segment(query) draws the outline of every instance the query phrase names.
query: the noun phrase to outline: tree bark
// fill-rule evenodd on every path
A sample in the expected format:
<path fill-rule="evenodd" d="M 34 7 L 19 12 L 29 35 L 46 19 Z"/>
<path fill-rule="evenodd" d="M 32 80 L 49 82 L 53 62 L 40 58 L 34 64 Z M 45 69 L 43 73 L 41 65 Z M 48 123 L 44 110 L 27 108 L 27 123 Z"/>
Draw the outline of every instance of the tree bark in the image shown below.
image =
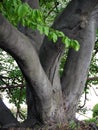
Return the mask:
<path fill-rule="evenodd" d="M 9 24 L 1 15 L 0 20 L 2 21 L 0 25 L 1 25 L 0 35 L 2 38 L 1 37 L 0 47 L 8 52 L 14 57 L 22 71 L 24 76 L 26 80 L 35 91 L 39 99 L 40 103 L 38 104 L 40 109 L 40 113 L 39 111 L 40 115 L 41 113 L 42 121 L 48 120 L 46 119 L 50 118 L 56 120 L 58 120 L 62 118 L 64 119 L 63 116 L 62 106 L 59 104 L 59 107 L 61 107 L 61 109 L 57 108 L 57 106 L 58 102 L 57 102 L 53 99 L 53 95 L 52 86 L 50 82 L 44 72 L 41 66 L 39 59 L 35 50 L 27 37 L 26 37 L 22 34 L 16 29 Z M 55 112 L 58 113 L 57 112 L 59 109 L 59 113 L 58 114 L 55 114 Z M 55 104 L 55 105 L 52 104 L 56 103 Z M 59 98 L 58 100 L 60 100 Z M 61 112 L 62 110 L 62 114 Z"/>
<path fill-rule="evenodd" d="M 4 127 L 2 128 L 7 128 L 11 126 L 12 127 L 18 126 L 20 124 L 18 122 L 10 111 L 5 105 L 1 99 L 0 97 L 0 125 Z"/>
<path fill-rule="evenodd" d="M 26 85 L 26 92 L 27 108 L 27 118 L 22 124 L 22 126 L 27 127 L 32 127 L 37 123 L 39 123 L 39 121 L 42 122 L 40 118 L 42 118 L 39 116 L 41 116 L 39 112 L 40 111 L 38 106 L 37 108 L 37 104 L 40 102 L 36 93 L 37 92 L 33 91 L 35 90 L 29 87 L 30 85 L 28 82 Z M 40 48 L 40 47 L 42 43 L 43 37 L 44 36 L 40 35 L 39 31 L 35 30 L 33 30 L 27 27 L 23 27 L 23 26 L 19 24 L 18 29 L 27 36 L 28 36 L 32 44 L 35 48 L 37 51 L 38 53 Z M 38 9 L 39 7 L 39 1 L 37 0 L 31 0 L 33 1 L 29 0 L 22 0 L 22 2 L 24 2 L 28 3 L 31 8 L 34 9 Z"/>
<path fill-rule="evenodd" d="M 35 89 L 38 89 L 37 92 L 40 97 L 43 103 L 43 99 L 45 104 L 47 108 L 49 104 L 49 109 L 51 105 L 51 103 L 46 104 L 45 101 L 46 99 L 48 101 L 51 100 L 51 85 L 41 66 L 36 52 L 33 47 L 28 38 L 23 35 L 19 32 L 18 31 L 18 30 L 13 27 L 1 16 L 0 18 L 0 22 L 2 20 L 0 35 L 2 38 L 0 43 L 0 47 L 8 52 L 15 58 L 21 69 L 26 79 L 29 84 L 34 85 L 35 85 Z M 45 96 L 45 99 L 44 98 L 43 96 Z M 45 89 L 46 87 L 47 89 L 47 90 Z M 32 54 L 32 58 L 31 56 Z M 28 66 L 29 64 L 29 68 Z M 6 42 L 3 42 L 4 41 Z M 42 81 L 44 82 L 41 82 Z"/>
<path fill-rule="evenodd" d="M 66 112 L 71 114 L 68 114 L 69 118 L 68 116 L 69 120 L 71 116 L 71 119 L 73 114 L 73 117 L 75 113 L 77 108 L 78 102 L 83 91 L 85 86 L 85 84 L 87 77 L 89 67 L 91 59 L 92 53 L 93 47 L 94 49 L 95 33 L 96 33 L 95 26 L 95 20 L 91 19 L 88 24 L 86 28 L 87 29 L 82 30 L 77 36 L 77 38 L 80 44 L 80 50 L 77 52 L 71 49 L 69 51 L 67 60 L 65 65 L 64 70 L 63 76 L 61 82 L 62 80 L 62 88 L 63 94 L 65 98 L 66 106 Z"/>
<path fill-rule="evenodd" d="M 75 51 L 71 49 L 69 52 L 68 58 L 65 66 L 63 75 L 61 81 L 63 94 L 65 102 L 64 104 L 66 104 L 67 113 L 71 113 L 66 115 L 68 115 L 68 119 L 74 117 L 74 115 L 76 111 L 76 106 L 78 102 L 79 101 L 73 98 L 74 97 L 78 99 L 80 98 L 76 95 L 81 95 L 83 90 L 84 85 L 85 87 L 85 82 L 87 73 L 91 58 L 91 56 L 95 40 L 95 33 L 96 29 L 95 28 L 96 24 L 95 19 L 93 16 L 91 16 L 92 11 L 94 11 L 94 9 L 97 3 L 97 0 L 93 1 L 89 0 L 90 1 L 79 0 L 81 1 L 75 0 L 73 0 L 56 19 L 53 25 L 53 28 L 57 29 L 64 32 L 65 34 L 66 35 L 73 39 L 77 39 L 79 41 L 80 45 L 80 50 L 79 52 L 75 52 Z M 58 68 L 54 67 L 55 69 L 52 68 L 52 66 L 57 66 L 58 63 L 54 62 L 57 61 L 57 55 L 60 51 L 60 55 L 62 55 L 64 51 L 64 46 L 61 44 L 60 39 L 56 44 L 56 45 L 52 43 L 46 38 L 45 39 L 42 46 L 40 50 L 40 59 L 43 67 L 49 78 L 51 82 L 58 83 L 58 88 L 60 87 L 59 82 L 56 81 L 58 80 L 54 80 L 58 75 L 55 73 Z M 80 69 L 84 71 L 83 75 L 77 71 L 81 70 Z M 66 96 L 72 96 L 72 97 L 67 100 L 68 97 Z M 70 92 L 66 95 L 65 93 L 67 93 L 67 91 Z M 86 59 L 85 55 L 86 53 L 87 57 Z M 68 73 L 68 76 L 64 75 Z M 76 81 L 76 83 L 74 84 L 72 83 Z M 73 97 L 72 95 L 73 92 L 74 94 L 75 93 Z M 71 106 L 72 101 L 74 105 L 72 105 Z M 67 103 L 68 105 L 73 107 L 68 107 Z M 56 85 L 54 85 L 54 90 Z M 82 69 L 80 68 L 84 68 L 84 70 Z M 75 74 L 75 76 L 72 75 Z M 70 71 L 73 70 L 72 72 Z M 77 76 L 78 78 L 75 77 Z M 83 84 L 82 82 L 83 79 Z M 83 86 L 82 88 L 80 87 Z M 72 111 L 73 108 L 73 113 Z M 88 52 L 87 50 L 88 48 Z M 51 72 L 52 70 L 52 74 Z M 81 83 L 80 81 L 81 79 Z M 68 85 L 67 83 L 68 81 Z"/>
<path fill-rule="evenodd" d="M 11 54 L 17 62 L 25 78 L 28 85 L 27 90 L 27 97 L 29 93 L 28 104 L 28 115 L 27 120 L 32 120 L 36 122 L 36 121 L 45 123 L 49 121 L 62 122 L 66 120 L 70 120 L 74 118 L 77 107 L 78 102 L 85 86 L 86 79 L 89 66 L 94 46 L 96 30 L 97 25 L 96 21 L 97 17 L 97 6 L 98 0 L 87 0 L 89 1 L 81 0 L 72 0 L 67 7 L 63 11 L 56 19 L 52 27 L 59 30 L 65 32 L 63 33 L 73 39 L 77 39 L 80 44 L 80 49 L 77 53 L 73 49 L 69 49 L 68 57 L 64 67 L 64 71 L 61 80 L 58 71 L 59 67 L 60 59 L 63 54 L 65 50 L 64 46 L 59 38 L 56 44 L 50 42 L 46 36 L 43 43 L 44 44 L 40 43 L 36 48 L 35 44 L 38 40 L 39 34 L 36 38 L 32 32 L 33 36 L 32 38 L 28 29 L 21 31 L 26 35 L 24 35 L 15 28 L 1 15 L 0 16 L 0 47 Z M 24 126 L 28 127 L 28 122 L 24 122 Z M 39 4 L 35 2 L 35 8 Z M 33 114 L 30 113 L 30 107 L 32 110 Z M 33 6 L 30 0 L 29 1 L 32 8 Z M 94 12 L 96 12 L 96 16 L 93 16 Z M 23 2 L 27 2 L 27 0 L 23 0 Z M 13 117 L 10 115 L 12 120 Z M 27 34 L 25 33 L 27 30 Z M 28 37 L 24 36 L 27 35 Z M 65 109 L 63 109 L 66 108 L 66 112 Z M 0 121 L 1 123 L 1 118 Z"/>

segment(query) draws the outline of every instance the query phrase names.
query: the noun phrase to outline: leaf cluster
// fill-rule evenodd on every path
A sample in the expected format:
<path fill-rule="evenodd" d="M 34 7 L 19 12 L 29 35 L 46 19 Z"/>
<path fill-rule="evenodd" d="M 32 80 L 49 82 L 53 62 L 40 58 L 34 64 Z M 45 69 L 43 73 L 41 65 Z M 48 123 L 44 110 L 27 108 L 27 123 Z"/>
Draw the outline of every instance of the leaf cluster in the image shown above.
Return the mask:
<path fill-rule="evenodd" d="M 96 116 L 98 117 L 98 104 L 97 104 L 93 107 L 92 112 L 93 110 L 93 117 L 97 117 Z"/>
<path fill-rule="evenodd" d="M 77 51 L 78 51 L 80 47 L 78 42 L 76 40 L 72 40 L 67 37 L 63 32 L 56 30 L 50 27 L 45 23 L 44 18 L 40 9 L 33 9 L 26 3 L 22 3 L 21 0 L 5 0 L 2 2 L 0 2 L 0 11 L 14 26 L 18 26 L 19 24 L 19 23 L 34 30 L 38 30 L 41 34 L 44 34 L 51 40 L 55 43 L 57 42 L 58 38 L 61 38 L 62 40 L 62 44 L 63 42 L 66 47 L 71 47 L 75 49 Z"/>
<path fill-rule="evenodd" d="M 24 86 L 25 82 L 23 76 L 19 68 L 14 60 L 9 54 L 4 51 L 3 52 L 0 48 L 0 94 L 3 99 L 5 93 L 6 98 L 9 99 L 9 102 L 14 104 L 17 110 L 16 115 L 17 115 L 21 118 L 24 117 L 23 112 L 21 110 L 21 104 L 23 104 L 24 103 L 26 99 L 25 94 L 26 96 L 25 84 Z"/>

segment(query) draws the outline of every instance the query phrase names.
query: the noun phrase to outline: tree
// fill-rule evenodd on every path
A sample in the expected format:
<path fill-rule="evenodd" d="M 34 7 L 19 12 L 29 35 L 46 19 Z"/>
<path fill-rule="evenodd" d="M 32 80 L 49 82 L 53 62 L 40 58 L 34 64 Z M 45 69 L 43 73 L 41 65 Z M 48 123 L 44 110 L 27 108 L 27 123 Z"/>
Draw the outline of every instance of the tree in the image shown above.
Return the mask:
<path fill-rule="evenodd" d="M 81 0 L 72 0 L 64 10 L 60 14 L 54 21 L 52 28 L 56 30 L 62 31 L 65 35 L 72 39 L 78 40 L 80 47 L 79 52 L 71 48 L 69 49 L 63 72 L 60 78 L 58 71 L 61 57 L 66 49 L 60 37 L 57 41 L 57 36 L 54 36 L 53 39 L 56 43 L 55 44 L 51 41 L 45 36 L 43 41 L 43 36 L 40 35 L 38 31 L 32 31 L 27 27 L 23 27 L 20 22 L 17 29 L 9 22 L 7 20 L 1 13 L 0 16 L 0 47 L 11 55 L 16 61 L 21 70 L 26 82 L 26 93 L 28 109 L 27 118 L 21 125 L 25 127 L 34 127 L 36 123 L 44 124 L 43 123 L 49 124 L 49 122 L 62 123 L 67 122 L 75 118 L 75 114 L 77 110 L 77 105 L 85 86 L 86 80 L 94 46 L 96 36 L 97 22 L 97 18 L 98 4 L 97 0 L 87 0 L 89 1 Z M 5 127 L 17 126 L 21 124 L 17 121 L 14 117 L 8 108 L 4 104 L 0 98 L 0 116 L 0 124 Z M 22 0 L 22 2 L 26 2 L 33 8 L 39 8 L 39 0 Z M 77 50 L 77 46 L 73 44 L 69 46 L 73 46 Z M 19 12 L 23 17 L 24 13 L 20 13 L 21 11 L 21 7 Z M 41 31 L 43 30 L 37 28 Z M 45 32 L 47 36 L 47 32 L 45 31 Z M 67 48 L 67 42 L 66 45 Z"/>

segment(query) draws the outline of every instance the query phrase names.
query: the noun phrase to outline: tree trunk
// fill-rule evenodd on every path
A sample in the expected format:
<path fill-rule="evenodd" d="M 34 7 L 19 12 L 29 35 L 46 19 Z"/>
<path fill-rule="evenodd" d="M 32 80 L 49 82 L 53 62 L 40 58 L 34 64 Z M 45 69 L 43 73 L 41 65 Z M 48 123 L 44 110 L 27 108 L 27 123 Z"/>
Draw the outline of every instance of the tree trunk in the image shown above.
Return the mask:
<path fill-rule="evenodd" d="M 69 50 L 68 57 L 64 68 L 64 72 L 61 80 L 62 84 L 62 86 L 63 96 L 65 97 L 66 107 L 66 112 L 70 114 L 66 115 L 68 116 L 68 119 L 72 118 L 75 114 L 80 97 L 84 89 L 85 85 L 85 84 L 87 77 L 88 72 L 93 50 L 95 41 L 95 21 L 94 19 L 90 19 L 88 24 L 86 28 L 87 29 L 84 29 L 80 32 L 79 33 L 76 37 L 80 44 L 80 50 L 77 52 L 76 52 L 72 49 Z"/>
<path fill-rule="evenodd" d="M 78 40 L 80 44 L 80 48 L 79 52 L 76 52 L 72 49 L 69 50 L 68 56 L 67 60 L 65 64 L 63 76 L 62 75 L 61 82 L 62 90 L 63 92 L 64 104 L 66 104 L 66 113 L 68 120 L 72 119 L 72 117 L 74 118 L 77 109 L 77 105 L 81 95 L 83 91 L 85 86 L 86 78 L 88 71 L 91 58 L 92 52 L 94 45 L 95 41 L 96 25 L 96 19 L 93 15 L 94 10 L 93 10 L 96 5 L 97 1 L 96 0 L 92 2 L 91 0 L 87 1 L 82 0 L 78 1 L 79 0 L 73 0 L 64 10 L 60 15 L 55 21 L 53 25 L 53 28 L 58 29 L 61 31 L 63 31 L 65 34 L 66 35 L 73 39 L 77 39 Z M 60 86 L 58 81 L 54 80 L 56 75 L 57 78 L 56 69 L 58 67 L 54 67 L 55 69 L 54 68 L 53 70 L 53 66 L 57 66 L 57 63 L 55 62 L 58 57 L 57 55 L 60 53 L 62 55 L 64 51 L 64 47 L 59 41 L 55 44 L 51 43 L 46 37 L 40 51 L 40 59 L 44 69 L 48 76 L 50 80 L 51 81 L 57 83 L 58 83 L 58 89 Z M 54 85 L 54 90 L 56 85 Z M 52 70 L 52 74 L 51 72 Z"/>
<path fill-rule="evenodd" d="M 51 40 L 50 42 L 46 36 L 43 43 L 38 43 L 38 47 L 34 44 L 38 41 L 39 33 L 37 32 L 32 32 L 27 28 L 23 28 L 20 24 L 18 29 L 23 30 L 20 32 L 15 28 L 1 15 L 0 16 L 0 47 L 12 55 L 18 64 L 24 76 L 27 83 L 27 97 L 28 113 L 27 120 L 21 125 L 27 127 L 33 127 L 37 123 L 43 123 L 54 122 L 59 123 L 59 122 L 63 123 L 70 120 L 74 118 L 77 108 L 78 102 L 85 86 L 86 79 L 87 75 L 92 54 L 92 51 L 94 47 L 95 38 L 97 23 L 96 25 L 97 9 L 97 0 L 87 0 L 89 1 L 81 0 L 72 0 L 67 7 L 63 11 L 56 19 L 52 27 L 59 30 L 64 32 L 68 36 L 73 39 L 77 39 L 80 44 L 80 49 L 77 53 L 73 49 L 69 49 L 68 56 L 64 67 L 64 71 L 61 80 L 58 71 L 59 67 L 60 59 L 63 54 L 65 50 L 64 46 L 61 41 L 61 39 L 58 39 L 57 43 L 53 44 Z M 9 115 L 10 112 L 7 112 L 8 117 L 10 117 L 11 123 L 18 123 L 11 114 Z M 11 124 L 8 122 L 9 118 L 5 119 L 5 116 L 3 124 L 1 117 L 0 120 L 1 125 Z M 1 100 L 0 102 L 0 107 L 5 108 Z M 36 5 L 33 0 L 34 6 L 35 4 L 34 8 L 38 7 L 38 2 Z M 32 8 L 33 6 L 30 0 L 28 1 Z M 33 34 L 33 37 L 31 37 L 30 33 Z M 37 34 L 35 38 L 34 33 Z M 27 0 L 23 0 L 24 3 Z M 0 113 L 1 115 L 1 108 Z"/>

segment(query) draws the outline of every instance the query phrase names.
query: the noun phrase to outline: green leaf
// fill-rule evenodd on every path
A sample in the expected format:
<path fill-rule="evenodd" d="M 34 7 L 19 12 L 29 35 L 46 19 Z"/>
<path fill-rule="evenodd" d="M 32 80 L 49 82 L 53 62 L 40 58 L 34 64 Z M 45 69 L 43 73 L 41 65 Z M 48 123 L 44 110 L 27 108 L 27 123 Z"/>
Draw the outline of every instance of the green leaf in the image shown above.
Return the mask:
<path fill-rule="evenodd" d="M 45 35 L 48 36 L 49 32 L 49 27 L 45 26 L 47 27 L 44 26 L 43 30 Z"/>
<path fill-rule="evenodd" d="M 42 26 L 38 24 L 37 27 L 37 28 L 40 32 L 42 35 L 44 32 L 43 26 Z"/>
<path fill-rule="evenodd" d="M 31 27 L 33 30 L 37 29 L 37 23 L 33 22 L 31 23 Z"/>
<path fill-rule="evenodd" d="M 21 21 L 23 26 L 25 26 L 25 20 L 23 18 Z"/>
<path fill-rule="evenodd" d="M 51 29 L 48 35 L 48 37 L 51 41 L 52 39 L 54 43 L 56 42 L 58 38 L 56 33 L 52 30 Z"/>
<path fill-rule="evenodd" d="M 15 0 L 13 0 L 13 3 L 14 7 L 17 6 L 17 1 Z M 7 3 L 12 4 L 10 2 Z"/>
<path fill-rule="evenodd" d="M 70 39 L 68 37 L 64 37 L 63 36 L 62 41 L 65 45 L 67 47 L 71 46 L 70 45 Z"/>
<path fill-rule="evenodd" d="M 56 33 L 58 37 L 64 37 L 65 36 L 63 32 L 56 30 Z"/>
<path fill-rule="evenodd" d="M 54 43 L 56 42 L 58 38 L 56 34 L 56 33 L 53 32 L 52 34 L 52 38 Z"/>
<path fill-rule="evenodd" d="M 77 40 L 71 40 L 71 47 L 75 49 L 77 51 L 79 51 L 80 47 L 80 46 Z"/>
<path fill-rule="evenodd" d="M 23 4 L 19 6 L 18 11 L 18 15 L 19 17 L 23 17 L 27 14 L 28 10 L 28 6 L 27 8 L 26 4 Z"/>

